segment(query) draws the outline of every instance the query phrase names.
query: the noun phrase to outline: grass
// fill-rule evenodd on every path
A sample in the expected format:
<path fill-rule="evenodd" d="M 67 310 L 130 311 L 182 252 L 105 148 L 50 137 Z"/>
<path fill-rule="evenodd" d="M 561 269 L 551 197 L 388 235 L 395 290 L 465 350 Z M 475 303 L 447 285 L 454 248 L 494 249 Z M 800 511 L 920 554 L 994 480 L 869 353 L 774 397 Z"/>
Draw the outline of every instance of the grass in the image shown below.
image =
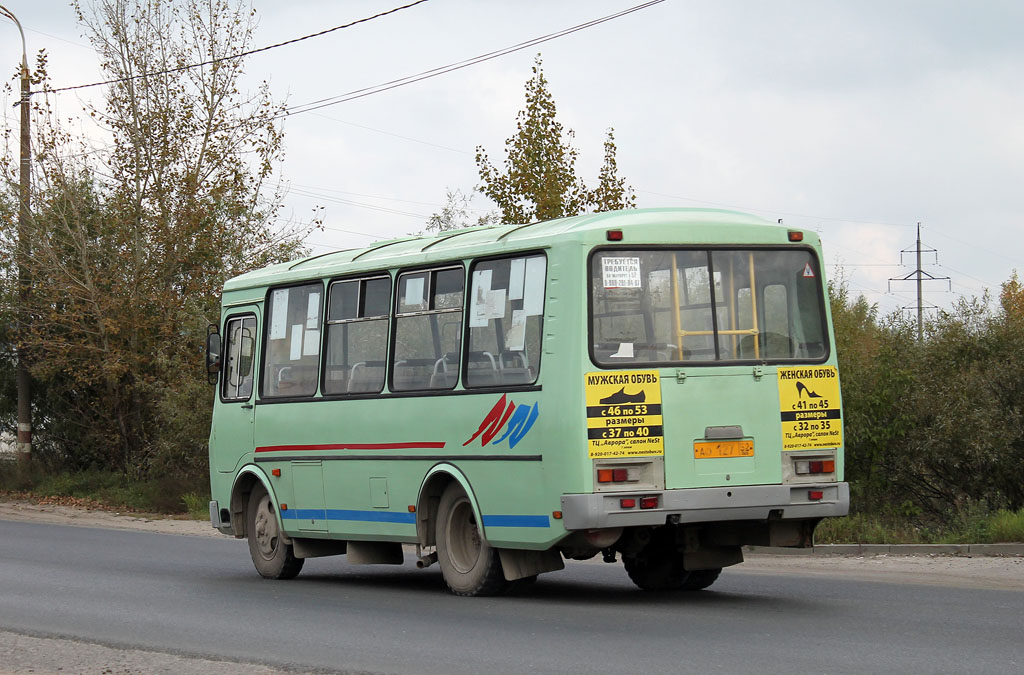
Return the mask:
<path fill-rule="evenodd" d="M 994 513 L 989 522 L 989 534 L 991 542 L 1024 542 L 1024 509 L 1016 512 L 1002 510 Z"/>
<path fill-rule="evenodd" d="M 144 513 L 184 515 L 199 519 L 208 517 L 206 489 L 196 489 L 195 482 L 173 477 L 163 477 L 145 480 L 133 480 L 123 474 L 99 470 L 48 474 L 36 467 L 21 467 L 12 462 L 0 468 L 0 492 L 10 496 L 37 500 L 42 499 L 48 503 Z"/>
<path fill-rule="evenodd" d="M 840 518 L 829 518 L 821 522 L 815 532 L 815 544 L 838 544 L 853 543 L 876 544 L 931 544 L 1024 542 L 1024 508 L 1016 512 L 1004 510 L 986 513 L 971 513 L 953 518 L 943 523 L 924 526 L 914 524 L 911 520 L 865 514 L 855 514 Z"/>

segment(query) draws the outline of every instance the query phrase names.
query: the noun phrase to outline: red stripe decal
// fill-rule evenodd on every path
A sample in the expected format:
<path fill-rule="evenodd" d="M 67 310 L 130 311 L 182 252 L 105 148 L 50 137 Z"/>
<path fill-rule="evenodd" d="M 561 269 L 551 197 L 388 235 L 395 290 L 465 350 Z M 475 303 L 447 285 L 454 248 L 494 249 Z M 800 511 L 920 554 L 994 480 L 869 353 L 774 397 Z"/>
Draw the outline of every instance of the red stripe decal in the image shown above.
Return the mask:
<path fill-rule="evenodd" d="M 406 449 L 441 449 L 445 447 L 446 442 L 406 442 L 404 443 L 336 444 L 302 445 L 285 445 L 256 447 L 255 452 L 323 451 L 330 450 L 383 450 Z"/>

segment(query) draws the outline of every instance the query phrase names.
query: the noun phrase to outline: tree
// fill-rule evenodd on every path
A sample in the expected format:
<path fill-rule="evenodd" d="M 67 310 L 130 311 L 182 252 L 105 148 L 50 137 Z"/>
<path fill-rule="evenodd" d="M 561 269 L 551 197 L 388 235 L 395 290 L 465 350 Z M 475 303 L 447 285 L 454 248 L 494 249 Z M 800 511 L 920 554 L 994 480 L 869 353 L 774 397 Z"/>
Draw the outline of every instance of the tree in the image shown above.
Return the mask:
<path fill-rule="evenodd" d="M 467 196 L 460 190 L 447 189 L 446 194 L 446 202 L 440 211 L 431 215 L 427 222 L 426 231 L 431 232 L 440 232 L 470 227 L 497 224 L 500 220 L 500 216 L 494 212 L 489 212 L 481 216 L 477 216 L 475 222 L 469 214 L 472 196 Z"/>
<path fill-rule="evenodd" d="M 627 185 L 625 178 L 619 178 L 617 174 L 616 147 L 614 140 L 614 129 L 609 127 L 604 144 L 604 162 L 600 170 L 598 186 L 591 192 L 591 202 L 596 212 L 636 208 L 636 198 L 632 187 Z"/>
<path fill-rule="evenodd" d="M 299 232 L 275 226 L 281 195 L 268 185 L 281 154 L 282 137 L 266 84 L 250 96 L 238 91 L 244 61 L 222 57 L 245 51 L 251 41 L 255 17 L 248 7 L 233 0 L 186 0 L 177 4 L 153 0 L 98 0 L 87 9 L 75 5 L 108 80 L 104 108 L 89 111 L 114 139 L 107 153 L 77 153 L 74 140 L 37 100 L 37 110 L 44 120 L 36 141 L 39 190 L 33 235 L 33 322 L 29 337 L 33 374 L 43 387 L 48 409 L 40 440 L 77 467 L 101 465 L 140 475 L 163 463 L 204 476 L 210 395 L 198 359 L 206 324 L 219 321 L 218 294 L 225 278 L 300 253 Z M 182 67 L 206 61 L 199 69 Z"/>
<path fill-rule="evenodd" d="M 591 200 L 589 192 L 581 179 L 577 177 L 575 168 L 578 152 L 569 142 L 574 136 L 573 130 L 564 130 L 556 118 L 556 106 L 543 71 L 539 54 L 532 69 L 533 76 L 526 82 L 526 107 L 517 114 L 517 133 L 506 140 L 506 156 L 503 170 L 496 169 L 482 145 L 476 148 L 476 161 L 482 184 L 478 189 L 498 205 L 503 223 L 525 223 L 573 215 L 583 212 Z"/>

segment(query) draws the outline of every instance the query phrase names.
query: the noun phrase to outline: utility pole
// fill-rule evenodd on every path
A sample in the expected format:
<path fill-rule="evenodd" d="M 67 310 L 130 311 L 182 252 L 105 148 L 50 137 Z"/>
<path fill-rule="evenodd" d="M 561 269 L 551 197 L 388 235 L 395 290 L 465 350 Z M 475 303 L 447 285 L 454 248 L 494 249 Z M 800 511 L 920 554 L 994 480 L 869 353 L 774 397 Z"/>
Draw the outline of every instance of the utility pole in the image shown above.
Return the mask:
<path fill-rule="evenodd" d="M 31 380 L 27 363 L 27 351 L 25 347 L 25 333 L 28 320 L 28 304 L 31 286 L 30 276 L 27 267 L 29 248 L 31 154 L 30 137 L 30 78 L 25 37 L 21 24 L 10 10 L 0 4 L 0 14 L 14 22 L 21 36 L 23 48 L 21 69 L 20 108 L 20 179 L 17 263 L 18 267 L 17 350 L 16 383 L 18 403 L 17 450 L 18 460 L 26 464 L 32 457 L 32 417 Z"/>
<path fill-rule="evenodd" d="M 917 302 L 916 306 L 917 314 L 917 329 L 919 342 L 923 340 L 923 313 L 924 309 L 923 298 L 923 281 L 945 280 L 950 281 L 950 277 L 937 277 L 927 272 L 922 269 L 922 252 L 935 253 L 937 262 L 937 249 L 922 249 L 920 221 L 918 222 L 916 244 L 914 251 L 916 255 L 916 269 L 904 277 L 889 279 L 890 291 L 892 281 L 906 281 L 916 278 Z M 903 249 L 900 254 L 902 263 L 902 254 L 912 252 L 908 249 Z"/>

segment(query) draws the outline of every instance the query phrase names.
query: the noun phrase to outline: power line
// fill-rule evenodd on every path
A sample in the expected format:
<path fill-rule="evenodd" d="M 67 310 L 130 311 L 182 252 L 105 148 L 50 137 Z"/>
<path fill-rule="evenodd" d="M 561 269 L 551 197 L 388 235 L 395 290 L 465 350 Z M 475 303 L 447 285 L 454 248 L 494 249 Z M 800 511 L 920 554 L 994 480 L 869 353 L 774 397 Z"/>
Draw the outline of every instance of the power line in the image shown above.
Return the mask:
<path fill-rule="evenodd" d="M 455 148 L 383 130 L 343 120 L 319 113 L 313 113 L 313 115 L 324 119 L 369 131 L 432 147 L 466 155 L 474 155 L 469 151 Z"/>
<path fill-rule="evenodd" d="M 616 19 L 661 3 L 666 0 L 651 0 L 642 4 L 559 31 L 468 59 L 373 86 L 351 91 L 332 97 L 290 107 L 279 113 L 267 118 L 266 121 L 285 118 L 386 91 L 458 70 L 525 49 Z M 416 5 L 428 0 L 419 0 L 410 4 L 319 33 L 236 55 L 172 69 L 85 85 L 43 90 L 47 93 L 58 92 L 131 80 L 154 75 L 174 72 L 243 56 L 288 44 L 360 23 Z M 393 134 L 401 138 L 430 145 L 435 144 Z M 436 146 L 462 153 L 467 152 L 443 146 Z"/>
<path fill-rule="evenodd" d="M 233 60 L 328 34 L 335 31 L 348 28 L 410 8 L 430 0 L 415 0 L 414 2 L 345 24 L 318 32 L 259 48 L 198 63 L 185 65 L 131 76 L 92 83 L 44 90 L 48 93 L 56 93 L 130 81 L 150 77 L 184 71 L 226 61 Z"/>
<path fill-rule="evenodd" d="M 275 119 L 313 111 L 386 91 L 458 70 L 535 46 L 621 17 L 661 3 L 666 0 L 651 0 L 642 4 L 556 32 L 488 53 L 405 77 L 303 104 L 293 106 L 274 116 Z"/>
<path fill-rule="evenodd" d="M 292 188 L 289 192 L 302 196 L 325 200 L 344 205 L 353 206 L 395 215 L 399 215 L 421 219 L 427 219 L 429 216 L 417 213 L 359 202 L 338 197 L 332 197 L 328 195 Z"/>

